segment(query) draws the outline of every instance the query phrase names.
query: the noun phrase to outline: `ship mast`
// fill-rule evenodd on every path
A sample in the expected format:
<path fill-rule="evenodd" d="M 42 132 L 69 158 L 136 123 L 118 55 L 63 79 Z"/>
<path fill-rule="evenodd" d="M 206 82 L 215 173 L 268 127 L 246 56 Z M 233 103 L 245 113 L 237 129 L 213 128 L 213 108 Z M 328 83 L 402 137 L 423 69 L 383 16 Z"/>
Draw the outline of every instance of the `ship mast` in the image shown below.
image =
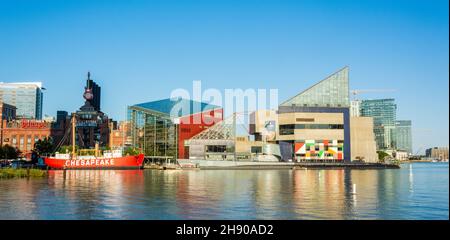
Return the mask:
<path fill-rule="evenodd" d="M 76 128 L 76 121 L 75 114 L 72 114 L 72 122 L 71 120 L 72 124 L 72 158 L 75 158 L 76 153 L 75 148 L 76 134 L 75 136 L 76 132 L 75 134 Z"/>
<path fill-rule="evenodd" d="M 109 125 L 109 134 L 110 132 L 109 139 L 109 146 L 112 152 L 113 148 L 113 124 L 112 119 Z"/>

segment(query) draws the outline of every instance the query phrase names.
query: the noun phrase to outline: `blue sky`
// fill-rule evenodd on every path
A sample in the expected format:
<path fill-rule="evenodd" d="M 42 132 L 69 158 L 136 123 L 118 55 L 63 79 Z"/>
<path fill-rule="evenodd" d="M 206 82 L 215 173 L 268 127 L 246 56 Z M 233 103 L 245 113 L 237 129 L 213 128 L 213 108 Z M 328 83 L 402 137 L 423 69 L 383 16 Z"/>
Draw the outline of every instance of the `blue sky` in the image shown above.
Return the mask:
<path fill-rule="evenodd" d="M 0 0 L 0 82 L 43 81 L 45 86 L 44 114 L 55 115 L 57 110 L 74 111 L 83 104 L 82 94 L 87 70 L 92 71 L 92 78 L 102 86 L 102 109 L 115 119 L 125 119 L 127 105 L 168 97 L 174 88 L 192 89 L 192 80 L 201 80 L 204 88 L 279 88 L 280 103 L 347 64 L 350 68 L 350 89 L 396 89 L 396 92 L 363 94 L 360 98 L 369 99 L 391 97 L 396 99 L 398 106 L 398 119 L 411 119 L 413 123 L 413 138 L 415 151 L 433 146 L 448 145 L 449 119 L 449 61 L 448 0 L 421 1 L 406 0 L 340 1 L 255 1 L 110 1 L 80 0 L 48 1 Z"/>

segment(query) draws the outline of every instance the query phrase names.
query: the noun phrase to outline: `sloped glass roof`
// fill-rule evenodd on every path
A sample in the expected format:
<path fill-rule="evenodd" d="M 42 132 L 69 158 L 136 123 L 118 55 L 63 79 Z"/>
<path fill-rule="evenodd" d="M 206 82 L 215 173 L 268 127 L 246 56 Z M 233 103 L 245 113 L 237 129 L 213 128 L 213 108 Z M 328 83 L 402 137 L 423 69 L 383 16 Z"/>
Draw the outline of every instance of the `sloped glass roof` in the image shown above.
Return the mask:
<path fill-rule="evenodd" d="M 133 105 L 139 107 L 169 115 L 169 116 L 173 117 L 177 117 L 186 116 L 202 112 L 209 110 L 222 108 L 219 106 L 213 105 L 206 103 L 196 101 L 192 100 L 183 99 L 173 100 L 169 98 L 156 101 L 142 103 Z"/>
<path fill-rule="evenodd" d="M 236 131 L 234 128 L 235 124 L 232 122 L 235 121 L 232 116 L 231 116 L 220 122 L 219 122 L 205 130 L 199 133 L 190 139 L 197 140 L 234 140 L 236 135 L 235 132 Z"/>
<path fill-rule="evenodd" d="M 290 99 L 281 104 L 280 106 L 288 106 L 311 107 L 350 107 L 349 98 L 349 86 L 348 67 L 344 67 L 323 80 L 319 82 L 307 89 Z"/>

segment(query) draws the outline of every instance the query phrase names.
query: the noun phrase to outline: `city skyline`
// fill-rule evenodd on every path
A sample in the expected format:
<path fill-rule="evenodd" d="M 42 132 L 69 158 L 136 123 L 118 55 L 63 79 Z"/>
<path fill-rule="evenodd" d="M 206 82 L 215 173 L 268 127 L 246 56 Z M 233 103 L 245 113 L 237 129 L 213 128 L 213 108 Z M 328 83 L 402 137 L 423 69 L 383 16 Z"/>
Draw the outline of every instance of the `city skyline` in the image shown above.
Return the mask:
<path fill-rule="evenodd" d="M 127 5 L 119 3 L 104 5 L 98 1 L 61 3 L 46 1 L 38 8 L 46 14 L 40 15 L 34 8 L 34 2 L 20 8 L 15 2 L 1 2 L 0 21 L 5 37 L 0 40 L 4 54 L 0 58 L 0 82 L 43 81 L 45 89 L 43 114 L 55 116 L 57 110 L 75 111 L 83 102 L 81 97 L 87 71 L 91 71 L 92 77 L 102 88 L 102 110 L 116 120 L 126 119 L 126 107 L 137 102 L 146 102 L 168 97 L 173 89 L 180 87 L 190 90 L 193 80 L 202 80 L 205 88 L 279 88 L 279 103 L 332 72 L 345 66 L 350 66 L 350 89 L 368 89 L 391 88 L 397 91 L 390 93 L 368 93 L 357 97 L 364 99 L 396 98 L 398 119 L 412 119 L 413 152 L 436 146 L 448 146 L 448 20 L 448 2 L 400 1 L 394 3 L 369 1 L 364 3 L 344 2 L 339 5 L 331 3 L 324 4 L 306 1 L 281 5 L 274 2 L 266 2 L 253 11 L 253 5 L 248 3 L 179 3 L 173 5 L 165 3 L 151 5 L 138 1 Z"/>

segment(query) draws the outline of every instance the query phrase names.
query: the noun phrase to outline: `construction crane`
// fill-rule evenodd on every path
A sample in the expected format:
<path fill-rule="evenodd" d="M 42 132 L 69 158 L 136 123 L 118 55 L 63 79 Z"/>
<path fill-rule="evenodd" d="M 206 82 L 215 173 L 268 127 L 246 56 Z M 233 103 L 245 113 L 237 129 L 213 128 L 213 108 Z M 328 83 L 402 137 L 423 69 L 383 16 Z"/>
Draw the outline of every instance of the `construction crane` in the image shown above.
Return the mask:
<path fill-rule="evenodd" d="M 359 89 L 361 90 L 352 90 L 350 91 L 354 98 L 356 99 L 356 95 L 363 93 L 372 92 L 394 92 L 397 90 L 393 89 L 361 89 L 363 90 Z"/>
<path fill-rule="evenodd" d="M 416 151 L 415 156 L 418 156 L 420 151 L 424 148 L 422 147 L 418 147 L 420 148 Z"/>
<path fill-rule="evenodd" d="M 416 153 L 410 156 L 409 157 L 410 160 L 421 160 L 421 155 L 420 157 L 419 153 L 423 148 L 424 147 L 419 147 L 419 149 L 415 152 Z"/>

